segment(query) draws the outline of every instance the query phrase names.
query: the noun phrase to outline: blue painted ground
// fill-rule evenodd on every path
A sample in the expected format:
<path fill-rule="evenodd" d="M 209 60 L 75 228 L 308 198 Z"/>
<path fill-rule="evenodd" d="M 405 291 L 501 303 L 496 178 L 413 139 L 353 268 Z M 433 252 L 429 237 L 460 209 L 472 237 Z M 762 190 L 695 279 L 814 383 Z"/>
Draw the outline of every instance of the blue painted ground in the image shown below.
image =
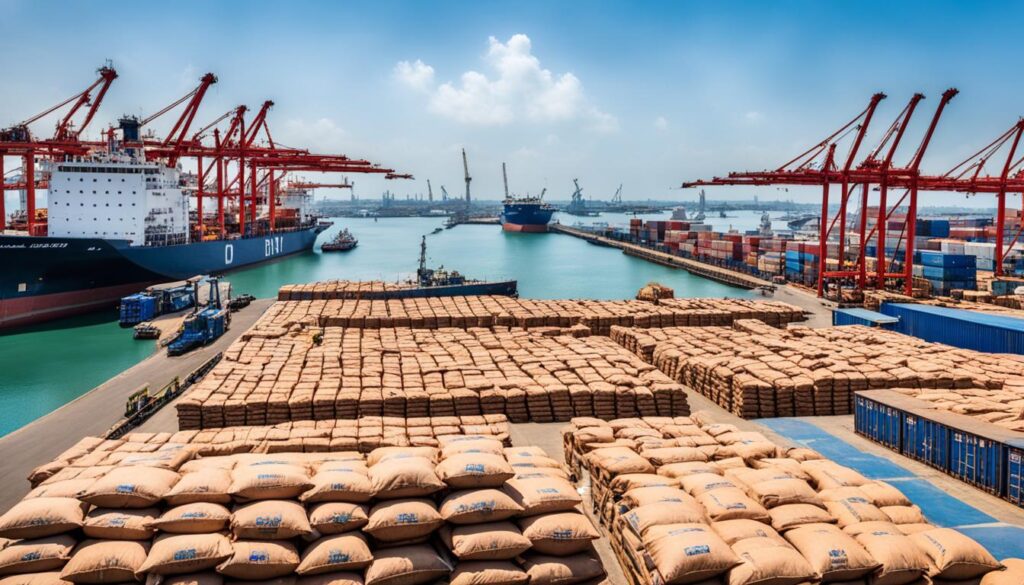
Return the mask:
<path fill-rule="evenodd" d="M 981 543 L 997 558 L 1024 557 L 1024 528 L 1000 522 L 991 516 L 946 493 L 908 469 L 889 460 L 860 450 L 813 424 L 793 418 L 775 418 L 756 421 L 774 432 L 791 440 L 806 446 L 843 465 L 853 468 L 868 478 L 884 480 L 890 482 L 921 508 L 928 520 L 936 525 L 955 528 Z"/>

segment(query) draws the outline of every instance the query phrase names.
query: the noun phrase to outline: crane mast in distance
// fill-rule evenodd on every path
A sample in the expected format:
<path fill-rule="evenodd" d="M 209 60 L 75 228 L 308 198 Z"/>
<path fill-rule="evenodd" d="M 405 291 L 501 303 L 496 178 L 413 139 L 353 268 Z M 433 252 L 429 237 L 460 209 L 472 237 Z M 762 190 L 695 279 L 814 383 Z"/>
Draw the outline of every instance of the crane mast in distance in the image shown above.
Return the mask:
<path fill-rule="evenodd" d="M 447 191 L 444 185 L 441 185 L 442 201 L 446 202 L 447 201 L 449 200 L 449 196 Z"/>
<path fill-rule="evenodd" d="M 611 200 L 611 204 L 621 204 L 622 200 L 622 191 L 623 185 L 620 183 Z"/>
<path fill-rule="evenodd" d="M 464 147 L 462 150 L 462 157 L 464 165 L 465 194 L 465 200 L 467 208 L 470 204 L 471 200 L 471 195 L 470 186 L 472 178 L 471 177 L 468 170 L 468 165 L 466 153 Z"/>
<path fill-rule="evenodd" d="M 503 183 L 504 185 L 504 190 L 505 200 L 509 199 L 508 181 L 507 180 L 506 164 L 504 161 L 502 164 Z"/>
<path fill-rule="evenodd" d="M 429 179 L 427 180 L 428 192 L 428 200 L 429 202 L 433 202 L 433 196 L 431 184 Z"/>

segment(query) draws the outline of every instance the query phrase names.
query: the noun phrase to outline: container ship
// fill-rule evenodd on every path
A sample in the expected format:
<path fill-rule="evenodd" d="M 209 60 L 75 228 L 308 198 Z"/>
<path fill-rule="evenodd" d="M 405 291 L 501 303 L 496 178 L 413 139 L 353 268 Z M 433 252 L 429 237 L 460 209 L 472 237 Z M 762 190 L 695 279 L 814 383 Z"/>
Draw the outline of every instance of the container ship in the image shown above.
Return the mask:
<path fill-rule="evenodd" d="M 503 210 L 500 219 L 501 224 L 504 231 L 516 232 L 545 233 L 549 223 L 556 209 L 539 198 L 530 198 L 510 198 L 505 200 Z"/>
<path fill-rule="evenodd" d="M 325 227 L 308 211 L 309 191 L 287 189 L 279 193 L 280 213 L 273 233 L 265 216 L 246 226 L 246 233 L 198 234 L 189 207 L 190 196 L 181 169 L 146 160 L 142 153 L 111 140 L 107 148 L 88 156 L 48 163 L 49 185 L 45 235 L 0 235 L 0 329 L 22 326 L 114 306 L 120 298 L 158 283 L 185 279 L 200 274 L 221 273 L 309 250 Z"/>

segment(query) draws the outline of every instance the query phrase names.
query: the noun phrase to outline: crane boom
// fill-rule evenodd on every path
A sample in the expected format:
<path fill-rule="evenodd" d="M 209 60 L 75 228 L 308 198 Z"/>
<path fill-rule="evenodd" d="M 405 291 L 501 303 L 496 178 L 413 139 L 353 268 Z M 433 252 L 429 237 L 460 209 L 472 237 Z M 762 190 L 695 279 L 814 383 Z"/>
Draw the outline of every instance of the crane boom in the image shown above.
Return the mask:
<path fill-rule="evenodd" d="M 429 202 L 433 202 L 433 196 L 431 184 L 429 179 L 427 180 L 428 192 L 428 200 Z"/>
<path fill-rule="evenodd" d="M 502 164 L 502 170 L 504 187 L 504 191 L 505 199 L 509 199 L 508 181 L 507 180 L 506 164 L 504 161 Z"/>
<path fill-rule="evenodd" d="M 469 173 L 468 169 L 468 165 L 466 153 L 464 147 L 462 150 L 462 157 L 464 165 L 465 194 L 465 198 L 467 207 L 470 205 L 471 199 L 470 184 L 472 179 Z"/>

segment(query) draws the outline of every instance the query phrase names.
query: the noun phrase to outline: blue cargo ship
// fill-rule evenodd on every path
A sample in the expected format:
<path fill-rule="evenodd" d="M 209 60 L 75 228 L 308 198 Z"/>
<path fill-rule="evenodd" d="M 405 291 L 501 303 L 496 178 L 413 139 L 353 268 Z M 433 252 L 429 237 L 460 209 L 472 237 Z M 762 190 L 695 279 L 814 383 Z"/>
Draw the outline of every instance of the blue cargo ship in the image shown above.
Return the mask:
<path fill-rule="evenodd" d="M 505 200 L 500 220 L 503 230 L 513 232 L 521 232 L 542 233 L 547 231 L 547 227 L 556 209 L 539 198 L 533 197 L 529 198 L 510 198 Z"/>

